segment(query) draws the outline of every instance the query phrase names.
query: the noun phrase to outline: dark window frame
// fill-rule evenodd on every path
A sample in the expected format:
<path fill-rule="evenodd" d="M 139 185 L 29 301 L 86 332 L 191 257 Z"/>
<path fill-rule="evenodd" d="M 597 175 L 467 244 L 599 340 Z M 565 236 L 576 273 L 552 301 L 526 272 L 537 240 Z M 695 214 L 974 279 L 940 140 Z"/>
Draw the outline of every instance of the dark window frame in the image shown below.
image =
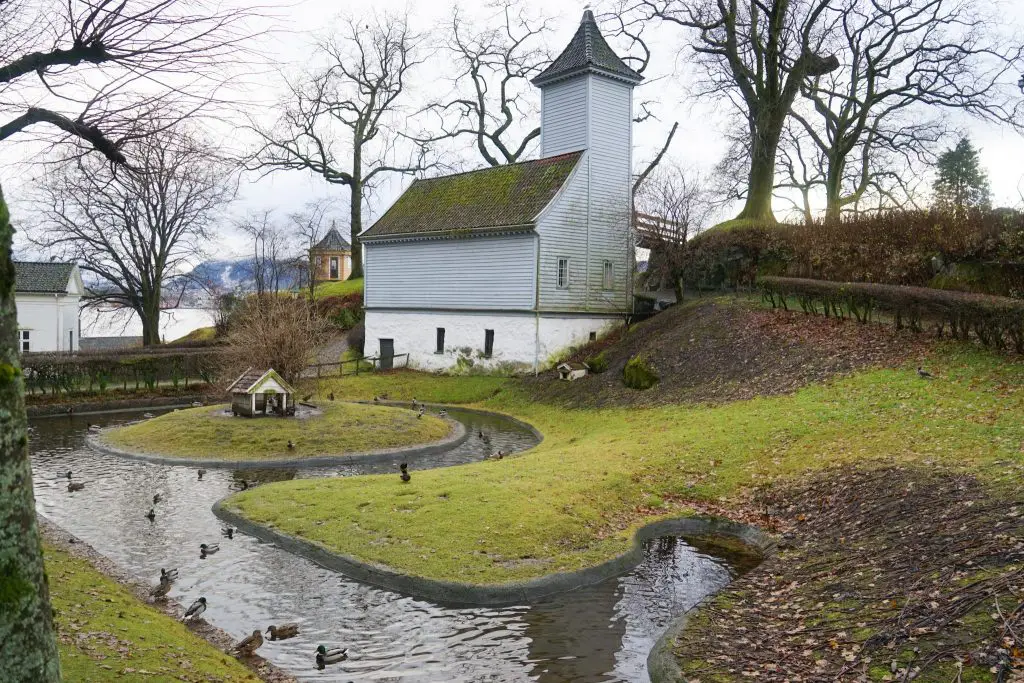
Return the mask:
<path fill-rule="evenodd" d="M 436 327 L 436 337 L 435 354 L 444 354 L 445 327 Z"/>
<path fill-rule="evenodd" d="M 557 257 L 556 268 L 556 287 L 559 289 L 569 289 L 569 257 Z M 563 261 L 564 263 L 564 274 L 563 271 Z"/>
<path fill-rule="evenodd" d="M 486 358 L 491 358 L 493 354 L 494 336 L 494 329 L 485 329 L 484 356 Z"/>
<path fill-rule="evenodd" d="M 614 288 L 614 263 L 610 260 L 604 260 L 602 274 L 602 289 L 606 291 L 613 290 Z"/>

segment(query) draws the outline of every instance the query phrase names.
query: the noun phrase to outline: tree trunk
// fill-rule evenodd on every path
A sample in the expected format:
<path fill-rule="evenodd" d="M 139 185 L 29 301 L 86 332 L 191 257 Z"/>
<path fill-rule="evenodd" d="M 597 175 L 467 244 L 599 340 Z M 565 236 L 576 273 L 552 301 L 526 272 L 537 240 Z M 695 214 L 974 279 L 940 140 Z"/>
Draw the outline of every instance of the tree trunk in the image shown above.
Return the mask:
<path fill-rule="evenodd" d="M 776 155 L 781 131 L 782 123 L 773 121 L 759 122 L 752 127 L 752 138 L 751 161 L 746 202 L 743 209 L 737 218 L 758 221 L 772 224 L 776 222 L 772 209 Z"/>
<path fill-rule="evenodd" d="M 143 335 L 143 346 L 151 346 L 161 344 L 160 333 L 160 309 L 159 300 L 155 303 L 151 301 L 144 301 L 142 310 L 139 314 L 142 321 Z"/>
<path fill-rule="evenodd" d="M 61 681 L 60 667 L 40 538 L 37 530 L 28 443 L 23 381 L 17 347 L 17 322 L 14 292 L 14 271 L 11 256 L 13 229 L 0 189 L 0 665 L 5 683 L 48 683 Z"/>
<path fill-rule="evenodd" d="M 834 160 L 829 160 L 825 179 L 826 201 L 826 206 L 825 217 L 829 220 L 837 220 L 840 216 L 842 205 L 842 188 L 843 164 L 839 163 Z"/>
<path fill-rule="evenodd" d="M 350 217 L 351 269 L 349 279 L 363 278 L 362 250 L 357 236 L 361 231 L 361 213 L 362 183 L 361 176 L 354 174 L 352 183 L 350 184 L 351 198 Z"/>

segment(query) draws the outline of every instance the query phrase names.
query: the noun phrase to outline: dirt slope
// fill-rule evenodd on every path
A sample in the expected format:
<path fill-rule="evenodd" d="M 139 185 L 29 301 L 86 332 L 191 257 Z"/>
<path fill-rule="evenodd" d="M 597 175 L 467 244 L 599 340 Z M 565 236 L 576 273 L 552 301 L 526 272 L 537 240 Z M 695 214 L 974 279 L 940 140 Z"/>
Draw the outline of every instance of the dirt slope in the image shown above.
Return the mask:
<path fill-rule="evenodd" d="M 645 322 L 590 345 L 571 356 L 573 360 L 586 360 L 603 348 L 610 364 L 606 372 L 573 382 L 558 382 L 554 370 L 522 381 L 538 399 L 584 407 L 622 405 L 649 405 L 686 402 L 717 403 L 787 393 L 807 384 L 864 367 L 896 365 L 922 353 L 926 342 L 921 335 L 898 333 L 883 325 L 866 325 L 798 313 L 762 310 L 748 300 L 717 299 L 674 307 Z M 659 383 L 647 391 L 635 391 L 625 387 L 621 379 L 626 361 L 642 352 L 661 378 Z"/>

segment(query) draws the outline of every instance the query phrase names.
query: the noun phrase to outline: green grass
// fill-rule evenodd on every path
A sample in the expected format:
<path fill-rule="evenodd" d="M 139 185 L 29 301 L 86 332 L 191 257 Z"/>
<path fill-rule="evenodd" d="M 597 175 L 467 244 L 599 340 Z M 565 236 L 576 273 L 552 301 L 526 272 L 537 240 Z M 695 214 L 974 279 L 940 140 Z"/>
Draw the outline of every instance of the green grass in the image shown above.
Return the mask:
<path fill-rule="evenodd" d="M 500 393 L 510 383 L 507 378 L 495 376 L 457 376 L 437 375 L 405 370 L 396 370 L 383 373 L 379 372 L 362 374 L 342 379 L 326 379 L 321 381 L 318 394 L 321 398 L 333 390 L 337 397 L 349 400 L 368 400 L 386 392 L 390 400 L 405 401 L 416 400 L 429 403 L 469 404 L 484 401 Z"/>
<path fill-rule="evenodd" d="M 140 601 L 128 590 L 95 570 L 90 564 L 51 546 L 44 548 L 53 606 L 57 611 L 60 657 L 64 680 L 68 682 L 95 683 L 109 681 L 143 680 L 158 682 L 185 681 L 255 682 L 259 680 L 240 663 L 192 633 L 182 624 Z"/>
<path fill-rule="evenodd" d="M 224 460 L 249 460 L 314 457 L 392 448 L 441 440 L 449 433 L 449 423 L 429 414 L 420 419 L 412 410 L 382 406 L 323 401 L 321 405 L 324 414 L 307 418 L 260 417 L 251 419 L 223 415 L 226 405 L 181 410 L 106 432 L 101 436 L 104 442 L 121 449 L 171 457 L 205 458 Z M 291 451 L 286 447 L 289 439 L 296 445 Z"/>
<path fill-rule="evenodd" d="M 361 293 L 363 290 L 363 277 L 351 280 L 324 282 L 316 286 L 315 295 L 316 298 L 331 296 L 345 296 L 354 293 Z"/>
<path fill-rule="evenodd" d="M 212 341 L 216 336 L 216 328 L 212 326 L 207 327 L 200 327 L 172 341 L 171 344 L 195 342 L 201 342 Z"/>
<path fill-rule="evenodd" d="M 871 460 L 880 464 L 945 461 L 995 479 L 1006 474 L 994 463 L 1024 459 L 1024 364 L 952 344 L 938 349 L 928 365 L 940 378 L 930 382 L 919 379 L 912 367 L 866 371 L 786 396 L 738 402 L 716 407 L 673 406 L 645 409 L 574 410 L 536 403 L 513 383 L 490 385 L 502 391 L 485 401 L 485 378 L 445 378 L 402 373 L 337 379 L 334 390 L 352 398 L 390 391 L 390 396 L 435 401 L 482 400 L 481 407 L 508 413 L 534 424 L 546 437 L 540 446 L 518 457 L 416 473 L 408 486 L 392 475 L 280 482 L 237 494 L 227 504 L 250 518 L 305 537 L 338 551 L 416 575 L 480 584 L 504 582 L 597 564 L 627 549 L 635 529 L 657 517 L 685 514 L 702 502 L 727 503 L 748 487 L 840 463 Z"/>

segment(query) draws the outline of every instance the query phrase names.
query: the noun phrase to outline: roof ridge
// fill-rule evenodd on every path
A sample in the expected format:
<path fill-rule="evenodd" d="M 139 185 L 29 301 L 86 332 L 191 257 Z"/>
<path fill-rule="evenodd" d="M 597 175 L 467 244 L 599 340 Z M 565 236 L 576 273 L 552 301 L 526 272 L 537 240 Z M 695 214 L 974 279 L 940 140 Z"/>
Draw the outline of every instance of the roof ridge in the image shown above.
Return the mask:
<path fill-rule="evenodd" d="M 500 169 L 505 169 L 515 166 L 519 166 L 541 162 L 558 160 L 575 155 L 581 155 L 586 149 L 582 149 L 563 153 L 546 157 L 543 157 L 494 166 L 486 166 L 481 168 L 468 170 L 440 176 L 435 176 L 428 178 L 416 178 L 410 185 L 410 187 L 418 182 L 423 182 L 456 177 Z"/>
<path fill-rule="evenodd" d="M 74 266 L 78 264 L 73 261 L 42 261 L 28 260 L 12 259 L 12 263 L 19 263 L 37 265 L 69 265 Z"/>

